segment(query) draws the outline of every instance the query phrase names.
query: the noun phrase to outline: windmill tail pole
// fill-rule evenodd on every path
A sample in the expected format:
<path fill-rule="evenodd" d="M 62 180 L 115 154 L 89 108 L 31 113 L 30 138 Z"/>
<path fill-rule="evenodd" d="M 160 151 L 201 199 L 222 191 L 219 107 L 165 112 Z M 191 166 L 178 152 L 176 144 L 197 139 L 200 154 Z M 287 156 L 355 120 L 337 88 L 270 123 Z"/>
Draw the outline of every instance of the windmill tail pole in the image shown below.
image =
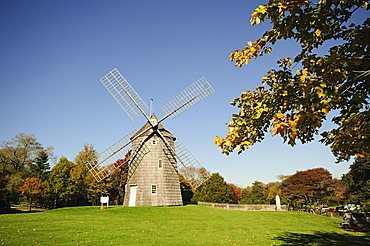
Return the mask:
<path fill-rule="evenodd" d="M 153 99 L 150 99 L 150 109 L 149 116 L 151 116 L 153 111 Z"/>

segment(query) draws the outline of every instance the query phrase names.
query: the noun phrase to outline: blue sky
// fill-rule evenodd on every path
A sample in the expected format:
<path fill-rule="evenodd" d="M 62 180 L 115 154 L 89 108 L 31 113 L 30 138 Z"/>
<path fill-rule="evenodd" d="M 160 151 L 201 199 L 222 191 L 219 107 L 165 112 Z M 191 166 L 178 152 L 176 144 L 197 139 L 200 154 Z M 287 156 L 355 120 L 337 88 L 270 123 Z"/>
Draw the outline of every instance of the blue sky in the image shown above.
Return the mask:
<path fill-rule="evenodd" d="M 18 133 L 34 134 L 44 146 L 53 146 L 57 157 L 65 156 L 72 161 L 85 143 L 92 143 L 98 151 L 102 151 L 135 128 L 139 129 L 145 122 L 144 118 L 132 122 L 98 80 L 109 70 L 116 67 L 127 79 L 148 105 L 150 98 L 154 98 L 154 111 L 159 117 L 164 115 L 159 106 L 203 75 L 215 87 L 215 93 L 173 120 L 165 120 L 164 125 L 185 144 L 204 167 L 213 172 L 219 172 L 228 181 L 244 187 L 256 180 L 268 182 L 277 180 L 277 176 L 316 167 L 326 167 L 336 178 L 348 171 L 349 163 L 335 164 L 335 160 L 328 148 L 315 142 L 293 148 L 283 144 L 281 138 L 268 136 L 264 142 L 257 144 L 242 154 L 222 155 L 213 142 L 213 136 L 226 134 L 226 124 L 231 118 L 231 114 L 237 111 L 228 104 L 244 90 L 253 90 L 268 69 L 274 66 L 277 59 L 294 54 L 298 45 L 291 41 L 279 43 L 274 49 L 272 55 L 261 58 L 242 69 L 235 67 L 228 59 L 229 53 L 251 40 L 258 38 L 270 25 L 266 24 L 250 27 L 249 22 L 251 11 L 264 1 L 105 1 L 0 1 L 0 141 L 8 140 Z"/>

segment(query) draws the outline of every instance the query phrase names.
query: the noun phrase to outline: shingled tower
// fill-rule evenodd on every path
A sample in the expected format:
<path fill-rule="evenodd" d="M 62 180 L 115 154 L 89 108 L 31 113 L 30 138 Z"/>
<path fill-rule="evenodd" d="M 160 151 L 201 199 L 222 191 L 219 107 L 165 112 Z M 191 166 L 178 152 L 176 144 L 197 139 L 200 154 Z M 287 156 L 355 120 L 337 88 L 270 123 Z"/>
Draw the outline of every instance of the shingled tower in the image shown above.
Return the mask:
<path fill-rule="evenodd" d="M 174 142 L 176 139 L 161 123 L 152 131 L 142 132 L 150 127 L 150 123 L 148 122 L 133 136 L 132 151 L 139 147 L 139 145 L 145 141 L 148 152 L 136 167 L 133 161 L 129 167 L 128 182 L 126 185 L 126 189 L 124 202 L 124 206 L 157 206 L 182 205 L 181 193 L 176 161 L 168 155 L 167 149 L 163 141 L 161 141 L 158 131 L 164 136 L 172 149 L 174 149 Z M 150 119 L 151 122 L 155 124 L 158 122 L 158 118 L 153 114 Z"/>

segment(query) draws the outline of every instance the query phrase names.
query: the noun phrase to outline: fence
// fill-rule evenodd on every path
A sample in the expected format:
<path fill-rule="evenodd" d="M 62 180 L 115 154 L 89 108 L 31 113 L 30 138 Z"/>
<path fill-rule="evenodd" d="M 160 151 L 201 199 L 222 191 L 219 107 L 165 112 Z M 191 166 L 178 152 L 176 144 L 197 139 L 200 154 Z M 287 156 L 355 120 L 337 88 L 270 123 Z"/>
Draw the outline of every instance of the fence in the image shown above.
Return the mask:
<path fill-rule="evenodd" d="M 218 208 L 230 210 L 252 211 L 276 211 L 276 205 L 262 204 L 241 204 L 243 205 L 237 204 L 230 204 L 218 203 L 198 202 L 198 205 L 205 206 L 213 207 Z M 281 210 L 279 211 L 285 211 L 287 210 L 287 206 L 285 205 L 281 205 Z"/>

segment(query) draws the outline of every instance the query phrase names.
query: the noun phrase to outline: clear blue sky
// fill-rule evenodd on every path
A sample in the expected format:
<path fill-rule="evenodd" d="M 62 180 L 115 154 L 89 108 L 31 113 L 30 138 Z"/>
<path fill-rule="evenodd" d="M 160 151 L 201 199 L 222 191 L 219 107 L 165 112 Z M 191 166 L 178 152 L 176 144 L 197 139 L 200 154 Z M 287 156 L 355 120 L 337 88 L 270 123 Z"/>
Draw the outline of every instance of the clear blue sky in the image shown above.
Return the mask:
<path fill-rule="evenodd" d="M 281 139 L 269 137 L 242 154 L 226 156 L 213 144 L 213 136 L 226 134 L 226 124 L 235 110 L 228 104 L 244 90 L 253 90 L 268 69 L 275 65 L 276 59 L 292 54 L 298 47 L 293 41 L 278 44 L 271 55 L 253 62 L 243 69 L 236 68 L 228 59 L 230 52 L 259 37 L 270 25 L 262 24 L 251 28 L 249 24 L 250 14 L 262 1 L 194 1 L 36 1 L 2 0 L 0 4 L 0 141 L 8 140 L 18 133 L 34 134 L 44 146 L 53 146 L 57 157 L 65 156 L 72 161 L 85 143 L 92 143 L 99 152 L 135 128 L 139 129 L 145 122 L 143 118 L 135 122 L 131 121 L 98 80 L 110 69 L 117 67 L 148 105 L 150 97 L 154 99 L 154 111 L 159 116 L 164 115 L 159 106 L 203 75 L 217 90 L 214 94 L 173 120 L 168 120 L 163 123 L 169 130 L 186 144 L 202 165 L 212 172 L 219 172 L 228 181 L 245 187 L 256 180 L 265 182 L 276 181 L 279 174 L 292 174 L 299 170 L 317 167 L 327 168 L 336 178 L 348 171 L 349 163 L 335 164 L 335 160 L 328 148 L 316 142 L 293 148 L 283 144 Z"/>

